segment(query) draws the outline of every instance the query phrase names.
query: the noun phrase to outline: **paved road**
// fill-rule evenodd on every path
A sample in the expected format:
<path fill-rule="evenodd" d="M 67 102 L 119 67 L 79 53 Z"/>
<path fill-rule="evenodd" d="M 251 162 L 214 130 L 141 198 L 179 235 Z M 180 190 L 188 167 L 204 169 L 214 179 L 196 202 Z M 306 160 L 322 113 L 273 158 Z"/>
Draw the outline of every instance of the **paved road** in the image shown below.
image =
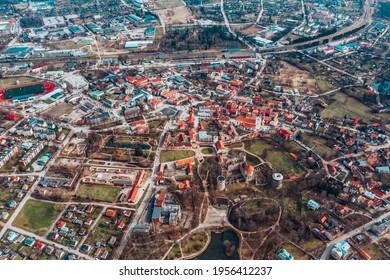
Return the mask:
<path fill-rule="evenodd" d="M 94 221 L 92 225 L 90 226 L 90 230 L 93 230 L 98 222 L 102 216 L 106 211 L 107 207 L 103 207 L 103 208 L 96 219 Z M 89 234 L 85 235 L 87 236 L 84 236 L 77 246 L 78 251 L 82 245 L 86 240 L 88 238 Z M 92 246 L 94 245 L 92 244 L 88 244 Z"/>
<path fill-rule="evenodd" d="M 258 24 L 262 17 L 264 11 L 263 2 L 265 0 L 260 0 L 260 11 L 257 18 L 255 23 Z"/>
<path fill-rule="evenodd" d="M 82 257 L 89 260 L 92 260 L 93 258 L 78 251 L 69 247 L 64 246 L 53 241 L 47 240 L 47 239 L 43 237 L 30 232 L 16 227 L 10 225 L 9 227 L 8 225 L 8 229 L 22 234 L 26 236 L 30 236 L 39 241 L 43 242 L 47 244 L 54 244 L 54 246 L 63 250 Z"/>
<path fill-rule="evenodd" d="M 301 51 L 297 51 L 300 53 L 308 57 L 325 66 L 341 73 L 348 76 L 358 80 L 362 82 L 361 77 L 356 76 L 345 71 L 335 67 L 325 62 L 307 54 Z"/>
<path fill-rule="evenodd" d="M 147 206 L 150 200 L 152 193 L 156 191 L 155 178 L 156 180 L 159 165 L 160 163 L 160 157 L 163 144 L 164 137 L 167 132 L 170 128 L 171 124 L 171 119 L 165 126 L 159 140 L 158 146 L 156 151 L 155 160 L 153 166 L 151 177 L 145 182 L 145 186 L 149 185 L 147 192 L 140 204 L 137 211 L 135 213 L 131 223 L 130 224 L 123 237 L 119 246 L 113 255 L 113 259 L 119 259 L 129 239 L 134 228 L 137 224 L 142 223 L 141 219 L 144 215 L 147 209 Z"/>

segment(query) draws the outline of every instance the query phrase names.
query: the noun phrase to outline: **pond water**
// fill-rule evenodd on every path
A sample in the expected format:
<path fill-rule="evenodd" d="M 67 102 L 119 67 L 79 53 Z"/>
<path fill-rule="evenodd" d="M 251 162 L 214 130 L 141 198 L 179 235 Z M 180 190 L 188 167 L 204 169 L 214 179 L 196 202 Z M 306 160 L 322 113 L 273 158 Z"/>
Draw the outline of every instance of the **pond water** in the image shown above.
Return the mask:
<path fill-rule="evenodd" d="M 237 234 L 232 230 L 228 230 L 221 233 L 217 233 L 213 232 L 211 234 L 211 240 L 209 245 L 205 251 L 194 259 L 197 260 L 239 260 L 238 250 L 239 246 L 239 238 Z M 235 248 L 232 256 L 230 257 L 226 255 L 225 250 L 225 245 L 224 245 L 226 241 L 233 243 Z"/>

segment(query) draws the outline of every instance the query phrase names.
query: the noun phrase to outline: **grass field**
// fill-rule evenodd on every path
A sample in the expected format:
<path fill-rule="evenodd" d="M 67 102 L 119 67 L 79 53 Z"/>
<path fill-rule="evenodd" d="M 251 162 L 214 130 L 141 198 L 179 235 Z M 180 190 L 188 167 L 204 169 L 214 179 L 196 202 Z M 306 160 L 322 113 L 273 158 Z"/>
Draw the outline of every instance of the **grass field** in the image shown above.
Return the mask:
<path fill-rule="evenodd" d="M 326 81 L 324 77 L 320 76 L 317 76 L 316 79 L 318 86 L 322 92 L 326 92 L 331 90 L 335 88 L 334 86 L 327 81 Z"/>
<path fill-rule="evenodd" d="M 174 161 L 187 158 L 195 155 L 196 154 L 192 151 L 186 150 L 171 150 L 169 151 L 162 151 L 161 154 L 161 159 L 160 157 L 161 162 L 167 162 Z"/>
<path fill-rule="evenodd" d="M 250 152 L 259 156 L 261 156 L 261 155 L 265 149 L 270 149 L 268 150 L 275 149 L 273 145 L 265 141 L 261 140 L 256 140 L 248 147 L 246 147 L 246 151 L 247 150 Z"/>
<path fill-rule="evenodd" d="M 207 243 L 208 238 L 207 233 L 201 230 L 199 230 L 189 235 L 181 241 L 181 245 L 183 254 L 185 256 L 190 255 L 199 251 L 203 249 L 203 248 Z"/>
<path fill-rule="evenodd" d="M 330 159 L 335 157 L 337 155 L 336 154 L 335 150 L 327 146 L 326 145 L 327 140 L 323 138 L 306 133 L 302 133 L 302 142 L 306 145 L 311 148 L 316 152 L 322 157 L 326 159 Z"/>
<path fill-rule="evenodd" d="M 331 98 L 335 100 L 325 109 L 320 113 L 324 117 L 332 117 L 334 116 L 343 117 L 347 115 L 351 117 L 355 117 L 363 120 L 367 122 L 370 121 L 372 116 L 370 108 L 357 100 L 351 97 L 349 97 L 341 93 L 337 93 Z"/>
<path fill-rule="evenodd" d="M 155 2 L 163 9 L 170 9 L 178 7 L 183 6 L 183 2 L 180 0 L 159 0 Z"/>
<path fill-rule="evenodd" d="M 41 80 L 35 78 L 25 77 L 15 77 L 11 78 L 2 78 L 0 82 L 0 89 L 8 87 L 17 85 L 17 81 L 18 81 L 20 85 L 36 82 L 41 81 Z"/>
<path fill-rule="evenodd" d="M 119 188 L 113 186 L 101 185 L 82 185 L 77 192 L 76 195 L 77 196 L 84 200 L 100 201 L 109 202 L 115 202 L 116 198 L 119 193 Z"/>
<path fill-rule="evenodd" d="M 287 250 L 290 254 L 292 254 L 295 260 L 308 260 L 309 258 L 309 256 L 305 254 L 305 253 L 295 246 L 293 244 L 289 243 L 284 243 L 283 246 L 283 248 Z"/>
<path fill-rule="evenodd" d="M 7 161 L 5 165 L 0 169 L 0 173 L 12 173 L 17 166 L 18 166 L 17 164 L 19 160 L 21 153 L 22 152 L 18 152 L 8 161 Z"/>
<path fill-rule="evenodd" d="M 389 258 L 383 251 L 379 245 L 374 243 L 370 243 L 362 246 L 365 251 L 375 260 L 389 260 Z"/>
<path fill-rule="evenodd" d="M 41 235 L 45 235 L 54 221 L 55 221 L 57 217 L 65 207 L 65 205 L 44 202 L 29 200 L 25 205 L 13 223 L 14 226 L 19 227 L 28 231 Z"/>
<path fill-rule="evenodd" d="M 287 152 L 283 152 L 279 150 L 269 143 L 262 140 L 255 140 L 247 149 L 248 151 L 261 157 L 267 148 L 267 153 L 265 158 L 262 159 L 271 163 L 274 171 L 281 172 L 282 174 L 291 171 L 294 175 L 298 176 L 302 176 L 304 173 L 304 171 Z"/>
<path fill-rule="evenodd" d="M 209 155 L 214 153 L 214 150 L 211 148 L 205 148 L 201 150 L 202 153 L 206 155 Z"/>
<path fill-rule="evenodd" d="M 181 257 L 181 253 L 180 249 L 178 245 L 175 245 L 171 250 L 167 256 L 166 259 L 169 260 L 179 259 Z"/>
<path fill-rule="evenodd" d="M 319 239 L 315 238 L 316 237 L 311 236 L 309 240 L 303 242 L 300 246 L 305 250 L 310 252 L 311 251 L 320 248 L 320 247 L 325 245 L 325 243 Z"/>
<path fill-rule="evenodd" d="M 64 41 L 52 43 L 45 44 L 51 49 L 56 50 L 62 50 L 75 49 L 79 49 L 84 46 L 88 45 L 92 45 L 89 43 L 82 43 L 76 42 L 72 40 L 67 40 L 69 41 Z"/>
<path fill-rule="evenodd" d="M 160 120 L 156 120 L 148 123 L 150 128 L 152 129 L 155 128 L 159 127 L 159 125 L 163 122 Z"/>

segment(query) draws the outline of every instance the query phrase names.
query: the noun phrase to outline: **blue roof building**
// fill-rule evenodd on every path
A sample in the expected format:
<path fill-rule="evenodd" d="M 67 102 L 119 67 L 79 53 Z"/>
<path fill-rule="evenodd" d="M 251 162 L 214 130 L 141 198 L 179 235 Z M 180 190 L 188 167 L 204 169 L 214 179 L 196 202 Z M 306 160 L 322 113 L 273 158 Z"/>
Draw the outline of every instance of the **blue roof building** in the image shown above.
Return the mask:
<path fill-rule="evenodd" d="M 133 14 L 130 14 L 128 17 L 128 19 L 134 22 L 141 22 L 143 19 Z"/>
<path fill-rule="evenodd" d="M 373 225 L 372 224 L 371 230 L 376 236 L 380 236 L 385 234 L 386 233 L 390 231 L 390 220 L 388 219 L 384 219 L 378 222 Z"/>
<path fill-rule="evenodd" d="M 337 51 L 342 52 L 346 50 L 347 50 L 349 49 L 345 46 L 340 45 L 336 45 L 335 47 L 334 45 L 334 49 Z"/>
<path fill-rule="evenodd" d="M 18 234 L 12 231 L 11 230 L 8 234 L 7 239 L 10 243 L 12 243 L 18 238 Z"/>
<path fill-rule="evenodd" d="M 313 210 L 317 210 L 319 209 L 321 205 L 316 202 L 313 200 L 309 200 L 307 204 L 307 206 L 308 208 Z"/>
<path fill-rule="evenodd" d="M 147 27 L 145 31 L 145 37 L 148 38 L 154 38 L 155 36 L 155 29 L 156 31 L 155 27 Z"/>
<path fill-rule="evenodd" d="M 152 216 L 151 220 L 152 218 L 152 222 L 156 222 L 161 220 L 161 217 L 162 207 L 157 207 L 157 206 L 153 208 Z"/>
<path fill-rule="evenodd" d="M 282 260 L 294 260 L 293 254 L 292 256 L 288 251 L 283 248 L 277 252 L 277 256 Z"/>
<path fill-rule="evenodd" d="M 381 173 L 389 173 L 390 171 L 390 170 L 389 166 L 383 166 L 379 167 L 376 167 L 376 172 Z"/>
<path fill-rule="evenodd" d="M 344 259 L 348 253 L 351 247 L 347 241 L 343 240 L 335 244 L 331 251 L 331 256 L 338 260 L 340 259 Z"/>

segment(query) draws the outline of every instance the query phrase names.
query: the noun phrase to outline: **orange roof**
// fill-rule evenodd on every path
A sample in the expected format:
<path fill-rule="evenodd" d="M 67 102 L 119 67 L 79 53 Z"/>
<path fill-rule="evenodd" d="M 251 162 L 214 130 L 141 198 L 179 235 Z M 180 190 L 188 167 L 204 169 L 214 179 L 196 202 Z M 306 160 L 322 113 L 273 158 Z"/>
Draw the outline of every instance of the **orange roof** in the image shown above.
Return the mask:
<path fill-rule="evenodd" d="M 142 180 L 145 173 L 145 170 L 141 170 L 139 174 L 138 178 L 136 182 L 135 187 L 139 187 L 140 184 Z"/>
<path fill-rule="evenodd" d="M 239 122 L 250 124 L 254 125 L 256 124 L 256 120 L 255 119 L 251 119 L 239 116 L 234 119 Z"/>
<path fill-rule="evenodd" d="M 235 86 L 239 86 L 238 87 L 242 85 L 244 83 L 242 81 L 238 80 L 232 80 L 230 81 L 231 85 Z"/>
<path fill-rule="evenodd" d="M 221 121 L 230 121 L 230 117 L 226 116 L 220 116 L 218 119 Z"/>
<path fill-rule="evenodd" d="M 162 81 L 162 78 L 154 78 L 156 79 L 152 79 L 151 82 L 154 83 L 158 83 Z"/>
<path fill-rule="evenodd" d="M 359 254 L 365 259 L 368 260 L 372 259 L 370 258 L 372 257 L 361 248 L 359 248 L 358 250 Z"/>
<path fill-rule="evenodd" d="M 173 97 L 178 91 L 179 90 L 171 90 L 167 92 L 165 92 L 162 94 L 160 95 L 163 97 L 167 99 L 169 99 Z"/>
<path fill-rule="evenodd" d="M 196 138 L 196 133 L 194 129 L 192 128 L 190 128 L 189 131 L 190 140 L 194 140 L 195 142 Z"/>
<path fill-rule="evenodd" d="M 191 188 L 190 185 L 190 181 L 188 180 L 183 181 L 178 183 L 178 188 L 181 189 Z"/>
<path fill-rule="evenodd" d="M 298 159 L 298 157 L 295 153 L 291 152 L 289 153 L 294 159 Z"/>
<path fill-rule="evenodd" d="M 221 84 L 220 84 L 216 87 L 216 91 L 217 90 L 223 89 L 223 85 Z"/>
<path fill-rule="evenodd" d="M 128 202 L 135 202 L 136 200 L 139 189 L 138 187 L 133 187 L 131 191 L 130 192 L 128 200 Z"/>
<path fill-rule="evenodd" d="M 216 145 L 217 151 L 224 150 L 225 148 L 225 147 L 222 141 L 220 140 L 216 142 Z"/>
<path fill-rule="evenodd" d="M 61 228 L 65 226 L 66 224 L 66 222 L 65 221 L 61 221 L 61 220 L 57 222 L 56 225 L 58 228 Z"/>
<path fill-rule="evenodd" d="M 105 213 L 106 216 L 109 217 L 114 217 L 116 215 L 116 211 L 111 209 L 107 209 Z"/>
<path fill-rule="evenodd" d="M 133 83 L 137 81 L 134 77 L 128 76 L 125 78 L 131 83 Z"/>
<path fill-rule="evenodd" d="M 195 160 L 194 157 L 191 157 L 189 158 L 176 161 L 176 166 L 183 166 L 189 164 L 195 164 Z"/>
<path fill-rule="evenodd" d="M 163 191 L 160 191 L 156 200 L 156 206 L 161 207 L 163 205 L 166 195 L 167 194 Z"/>
<path fill-rule="evenodd" d="M 161 173 L 161 175 L 164 171 L 165 165 L 160 163 L 158 173 Z"/>
<path fill-rule="evenodd" d="M 125 225 L 124 221 L 122 221 L 118 224 L 118 228 L 122 229 Z"/>
<path fill-rule="evenodd" d="M 134 127 L 139 126 L 145 125 L 146 124 L 145 120 L 138 120 L 140 121 L 135 121 L 130 123 L 130 126 Z"/>
<path fill-rule="evenodd" d="M 253 166 L 251 165 L 247 165 L 244 170 L 249 173 L 253 173 L 255 170 Z"/>
<path fill-rule="evenodd" d="M 191 164 L 188 164 L 187 169 L 188 174 L 192 174 L 193 173 L 193 169 Z"/>

